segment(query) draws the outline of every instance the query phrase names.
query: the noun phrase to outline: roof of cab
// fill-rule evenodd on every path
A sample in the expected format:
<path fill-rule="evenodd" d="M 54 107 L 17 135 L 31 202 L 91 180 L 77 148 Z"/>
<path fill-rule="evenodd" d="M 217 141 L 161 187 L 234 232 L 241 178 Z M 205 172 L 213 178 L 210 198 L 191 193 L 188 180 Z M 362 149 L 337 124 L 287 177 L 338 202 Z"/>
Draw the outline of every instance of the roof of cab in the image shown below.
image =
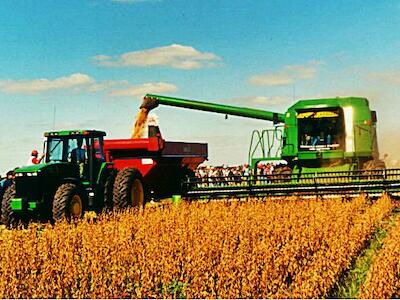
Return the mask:
<path fill-rule="evenodd" d="M 59 136 L 63 137 L 68 136 L 89 136 L 87 135 L 94 136 L 104 136 L 107 134 L 103 131 L 91 130 L 63 130 L 61 131 L 55 131 L 45 132 L 44 136 L 47 137 Z"/>

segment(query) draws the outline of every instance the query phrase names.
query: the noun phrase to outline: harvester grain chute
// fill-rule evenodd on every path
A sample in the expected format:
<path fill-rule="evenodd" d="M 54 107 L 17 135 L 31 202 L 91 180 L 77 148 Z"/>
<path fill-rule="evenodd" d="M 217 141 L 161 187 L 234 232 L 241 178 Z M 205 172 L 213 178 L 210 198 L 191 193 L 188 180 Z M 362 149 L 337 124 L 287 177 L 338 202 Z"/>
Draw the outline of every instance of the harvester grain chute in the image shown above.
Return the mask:
<path fill-rule="evenodd" d="M 184 182 L 186 196 L 266 195 L 310 195 L 343 194 L 347 195 L 365 193 L 374 194 L 383 192 L 398 193 L 400 189 L 400 170 L 395 169 L 389 170 L 385 168 L 385 164 L 379 157 L 376 126 L 377 121 L 376 112 L 370 110 L 368 99 L 355 97 L 301 100 L 292 105 L 285 113 L 278 113 L 256 109 L 211 103 L 157 95 L 147 94 L 141 106 L 149 111 L 160 105 L 164 105 L 264 120 L 273 122 L 274 126 L 270 129 L 254 130 L 252 134 L 248 160 L 253 171 L 252 175 L 240 178 L 240 185 L 237 178 L 220 178 L 218 185 L 209 185 L 209 178 L 192 178 Z M 257 165 L 264 161 L 285 161 L 286 163 L 277 167 L 271 176 L 256 175 Z"/>

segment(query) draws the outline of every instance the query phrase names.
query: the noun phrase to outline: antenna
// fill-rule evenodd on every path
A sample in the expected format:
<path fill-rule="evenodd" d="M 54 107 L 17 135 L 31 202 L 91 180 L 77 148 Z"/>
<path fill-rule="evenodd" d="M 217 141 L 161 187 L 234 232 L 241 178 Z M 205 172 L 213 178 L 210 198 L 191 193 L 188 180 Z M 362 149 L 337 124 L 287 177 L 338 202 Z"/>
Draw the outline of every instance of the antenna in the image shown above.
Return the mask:
<path fill-rule="evenodd" d="M 293 89 L 293 103 L 296 99 L 295 100 L 296 95 L 296 88 L 294 83 L 292 87 Z"/>
<path fill-rule="evenodd" d="M 53 109 L 53 130 L 55 130 L 56 116 L 56 104 L 54 104 Z"/>

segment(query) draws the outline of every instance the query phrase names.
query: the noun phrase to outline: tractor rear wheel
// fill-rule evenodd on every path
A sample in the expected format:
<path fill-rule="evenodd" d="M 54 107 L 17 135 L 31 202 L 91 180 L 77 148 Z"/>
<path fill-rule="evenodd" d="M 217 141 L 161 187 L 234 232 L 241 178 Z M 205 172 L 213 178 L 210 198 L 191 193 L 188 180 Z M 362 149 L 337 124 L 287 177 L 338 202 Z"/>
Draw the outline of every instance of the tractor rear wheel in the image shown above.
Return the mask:
<path fill-rule="evenodd" d="M 116 170 L 112 170 L 106 180 L 104 186 L 104 208 L 107 210 L 112 210 L 113 206 L 113 193 L 114 185 L 117 173 Z"/>
<path fill-rule="evenodd" d="M 136 169 L 132 168 L 124 168 L 118 172 L 115 180 L 113 194 L 113 200 L 114 208 L 118 209 L 122 209 L 130 207 L 144 208 L 145 203 L 144 194 L 144 190 L 142 182 L 142 176 L 140 172 Z"/>
<path fill-rule="evenodd" d="M 15 198 L 16 193 L 16 189 L 14 184 L 10 186 L 9 186 L 5 192 L 3 198 L 1 208 L 1 215 L 2 223 L 6 225 L 8 227 L 13 227 L 17 225 L 17 221 L 18 221 L 11 207 L 11 202 L 13 198 Z"/>
<path fill-rule="evenodd" d="M 53 210 L 52 208 L 53 216 L 53 220 L 56 221 L 66 218 L 68 220 L 73 220 L 75 221 L 82 218 L 84 209 L 83 208 L 83 199 L 81 189 L 75 184 L 70 183 L 66 183 L 59 186 L 55 194 L 53 202 Z"/>

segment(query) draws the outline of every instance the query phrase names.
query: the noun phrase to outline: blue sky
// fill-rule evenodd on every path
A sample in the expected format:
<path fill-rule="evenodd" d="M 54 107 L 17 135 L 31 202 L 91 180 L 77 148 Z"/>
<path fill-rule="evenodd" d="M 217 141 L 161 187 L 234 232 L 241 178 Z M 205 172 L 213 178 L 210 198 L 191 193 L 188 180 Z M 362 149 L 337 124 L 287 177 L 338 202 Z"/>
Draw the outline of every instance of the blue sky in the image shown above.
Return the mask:
<path fill-rule="evenodd" d="M 54 1 L 46 0 L 2 0 L 0 10 L 0 108 L 2 136 L 0 147 L 0 173 L 26 162 L 32 148 L 42 148 L 43 132 L 51 129 L 92 128 L 105 130 L 109 137 L 129 137 L 133 120 L 144 93 L 149 92 L 215 102 L 262 108 L 282 113 L 295 99 L 343 96 L 360 96 L 369 98 L 372 108 L 378 111 L 381 153 L 388 153 L 391 161 L 400 159 L 400 144 L 395 138 L 400 127 L 398 123 L 400 74 L 400 1 L 241 1 L 105 0 Z M 158 115 L 162 133 L 167 140 L 197 141 L 209 143 L 210 164 L 246 162 L 251 130 L 268 127 L 271 123 L 234 117 L 226 120 L 220 115 L 161 107 L 154 112 Z M 54 107 L 56 111 L 54 127 L 53 120 Z"/>

